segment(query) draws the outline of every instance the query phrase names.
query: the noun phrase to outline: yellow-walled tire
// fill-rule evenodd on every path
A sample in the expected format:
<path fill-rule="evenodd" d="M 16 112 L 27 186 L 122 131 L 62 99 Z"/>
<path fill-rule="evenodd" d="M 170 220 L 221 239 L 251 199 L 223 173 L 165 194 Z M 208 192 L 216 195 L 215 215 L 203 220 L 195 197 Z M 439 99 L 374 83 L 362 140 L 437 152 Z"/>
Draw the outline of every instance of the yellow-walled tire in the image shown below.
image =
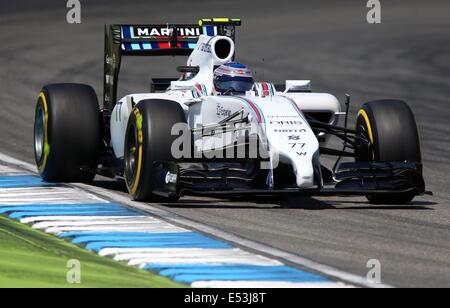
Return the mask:
<path fill-rule="evenodd" d="M 178 137 L 171 134 L 173 126 L 177 124 L 186 124 L 186 118 L 182 108 L 178 103 L 168 100 L 154 99 L 142 101 L 136 105 L 128 120 L 124 149 L 125 153 L 125 178 L 128 190 L 133 199 L 137 201 L 164 201 L 173 202 L 177 200 L 179 196 L 173 196 L 169 198 L 164 198 L 154 195 L 154 162 L 173 162 L 177 160 L 172 156 L 172 144 Z"/>
<path fill-rule="evenodd" d="M 414 115 L 410 108 L 405 102 L 397 100 L 379 100 L 363 104 L 357 115 L 356 125 L 356 129 L 360 135 L 364 135 L 370 142 L 370 147 L 360 145 L 355 149 L 356 161 L 363 162 L 371 161 L 382 162 L 406 162 L 421 163 L 421 154 L 418 131 Z M 367 197 L 370 202 L 376 204 L 401 204 L 409 202 L 417 195 L 414 191 L 409 193 L 404 193 L 384 195 L 368 195 Z"/>
<path fill-rule="evenodd" d="M 40 175 L 45 181 L 54 182 L 91 182 L 96 175 L 91 172 L 86 172 L 87 169 L 94 169 L 98 167 L 100 143 L 100 115 L 97 98 L 94 90 L 89 86 L 78 84 L 52 84 L 44 87 L 38 97 L 35 115 L 34 136 L 34 145 L 35 161 Z"/>

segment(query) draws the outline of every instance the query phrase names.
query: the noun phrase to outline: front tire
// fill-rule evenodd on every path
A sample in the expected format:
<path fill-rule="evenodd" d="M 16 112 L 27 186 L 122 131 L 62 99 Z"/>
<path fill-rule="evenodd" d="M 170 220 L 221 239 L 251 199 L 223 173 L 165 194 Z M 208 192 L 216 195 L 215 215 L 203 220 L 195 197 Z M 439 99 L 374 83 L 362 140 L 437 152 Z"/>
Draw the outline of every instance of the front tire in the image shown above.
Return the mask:
<path fill-rule="evenodd" d="M 409 161 L 407 162 L 421 163 L 421 155 L 418 131 L 415 118 L 410 108 L 405 102 L 397 100 L 381 100 L 370 102 L 363 104 L 358 114 L 357 119 L 356 129 L 360 135 L 368 139 L 369 144 L 357 146 L 356 151 L 356 161 L 398 162 Z M 416 196 L 416 192 L 403 193 L 384 195 L 368 195 L 367 197 L 370 202 L 374 204 L 401 204 L 409 202 Z"/>
<path fill-rule="evenodd" d="M 172 155 L 172 145 L 177 137 L 171 134 L 173 126 L 177 124 L 186 124 L 186 120 L 184 112 L 180 105 L 174 101 L 156 99 L 142 101 L 136 105 L 131 114 L 128 122 L 125 140 L 125 178 L 128 190 L 133 199 L 137 201 L 161 201 L 174 202 L 178 200 L 178 196 L 171 196 L 167 199 L 153 194 L 155 186 L 154 179 L 154 163 L 175 161 Z"/>
<path fill-rule="evenodd" d="M 100 116 L 98 102 L 95 92 L 90 86 L 78 84 L 52 84 L 44 87 L 39 95 L 35 113 L 34 142 L 35 161 L 40 175 L 45 181 L 54 182 L 90 182 L 95 177 L 95 173 L 89 173 L 84 170 L 97 168 L 99 159 L 100 135 Z"/>

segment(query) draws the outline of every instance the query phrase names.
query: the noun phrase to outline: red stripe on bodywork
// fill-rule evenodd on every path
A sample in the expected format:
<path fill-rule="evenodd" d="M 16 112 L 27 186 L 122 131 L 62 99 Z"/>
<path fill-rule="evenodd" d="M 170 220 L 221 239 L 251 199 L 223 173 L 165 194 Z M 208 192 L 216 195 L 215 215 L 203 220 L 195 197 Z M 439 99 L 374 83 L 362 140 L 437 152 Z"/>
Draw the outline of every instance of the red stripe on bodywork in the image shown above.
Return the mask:
<path fill-rule="evenodd" d="M 171 43 L 169 42 L 158 42 L 158 45 L 160 49 L 170 49 L 171 47 Z"/>
<path fill-rule="evenodd" d="M 255 104 L 249 100 L 243 97 L 240 97 L 244 100 L 249 104 L 250 104 L 250 105 L 255 112 L 258 118 L 258 122 L 261 123 L 262 123 L 262 116 Z"/>
<path fill-rule="evenodd" d="M 200 84 L 197 84 L 196 87 L 199 91 L 199 96 L 203 96 L 203 93 L 202 88 Z"/>
<path fill-rule="evenodd" d="M 270 92 L 269 94 L 269 88 L 267 83 L 262 83 L 263 91 L 263 93 L 264 97 L 269 96 Z"/>

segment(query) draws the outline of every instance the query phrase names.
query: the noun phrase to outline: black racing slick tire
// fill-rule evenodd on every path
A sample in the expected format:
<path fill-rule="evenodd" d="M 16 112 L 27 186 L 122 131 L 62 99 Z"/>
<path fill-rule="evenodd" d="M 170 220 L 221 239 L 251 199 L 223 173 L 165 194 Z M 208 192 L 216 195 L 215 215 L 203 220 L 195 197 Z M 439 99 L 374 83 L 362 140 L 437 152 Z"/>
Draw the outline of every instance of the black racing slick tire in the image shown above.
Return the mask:
<path fill-rule="evenodd" d="M 174 125 L 179 124 L 186 124 L 186 119 L 185 114 L 181 106 L 176 102 L 159 99 L 143 100 L 137 104 L 133 110 L 128 121 L 124 147 L 125 151 L 125 178 L 128 190 L 133 199 L 137 201 L 161 201 L 174 202 L 178 200 L 178 196 L 173 196 L 166 198 L 161 197 L 154 194 L 155 183 L 154 182 L 155 162 L 171 162 L 176 161 L 172 154 L 172 144 L 179 137 L 171 134 Z"/>
<path fill-rule="evenodd" d="M 100 114 L 97 96 L 94 90 L 90 86 L 78 84 L 52 84 L 44 87 L 40 93 L 38 98 L 35 115 L 34 136 L 34 143 L 35 161 L 41 177 L 46 181 L 53 182 L 91 182 L 95 176 L 95 172 L 86 172 L 98 167 L 101 134 L 100 125 Z"/>
<path fill-rule="evenodd" d="M 408 162 L 421 163 L 421 153 L 417 126 L 413 112 L 405 102 L 397 100 L 379 100 L 363 104 L 358 113 L 356 127 L 358 133 L 366 137 L 370 141 L 370 146 L 358 146 L 356 149 L 356 161 L 362 161 L 393 162 Z M 409 202 L 416 196 L 415 192 L 384 195 L 368 195 L 367 197 L 370 202 L 374 204 L 401 204 Z"/>

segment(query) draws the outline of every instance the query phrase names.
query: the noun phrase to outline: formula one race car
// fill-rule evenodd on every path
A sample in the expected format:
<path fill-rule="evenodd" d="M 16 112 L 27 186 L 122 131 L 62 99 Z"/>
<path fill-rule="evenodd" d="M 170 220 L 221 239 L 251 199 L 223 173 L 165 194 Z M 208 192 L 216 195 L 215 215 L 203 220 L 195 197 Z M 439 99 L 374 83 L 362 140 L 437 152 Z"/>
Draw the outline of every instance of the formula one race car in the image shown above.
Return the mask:
<path fill-rule="evenodd" d="M 141 201 L 164 200 L 173 202 L 185 194 L 212 196 L 229 196 L 277 194 L 295 194 L 312 196 L 331 195 L 366 195 L 370 202 L 396 204 L 408 202 L 425 191 L 417 126 L 412 112 L 405 102 L 397 100 L 378 100 L 363 104 L 358 114 L 354 128 L 347 128 L 350 99 L 347 95 L 344 112 L 334 95 L 312 92 L 309 80 L 289 80 L 281 86 L 266 82 L 255 82 L 251 70 L 242 64 L 235 62 L 235 29 L 242 24 L 239 19 L 201 19 L 198 25 L 106 25 L 105 42 L 105 60 L 103 110 L 100 110 L 95 91 L 87 85 L 73 84 L 54 84 L 43 87 L 37 103 L 35 122 L 35 158 L 41 177 L 47 181 L 68 182 L 72 181 L 89 182 L 97 175 L 124 179 L 133 199 Z M 150 93 L 130 94 L 117 101 L 118 79 L 122 56 L 188 56 L 187 66 L 177 67 L 181 77 L 173 79 L 152 79 Z M 326 168 L 323 163 L 323 155 L 338 157 L 333 168 Z M 332 135 L 342 141 L 342 147 L 334 149 L 329 146 L 329 140 Z M 344 117 L 345 125 L 338 126 L 339 117 Z"/>

